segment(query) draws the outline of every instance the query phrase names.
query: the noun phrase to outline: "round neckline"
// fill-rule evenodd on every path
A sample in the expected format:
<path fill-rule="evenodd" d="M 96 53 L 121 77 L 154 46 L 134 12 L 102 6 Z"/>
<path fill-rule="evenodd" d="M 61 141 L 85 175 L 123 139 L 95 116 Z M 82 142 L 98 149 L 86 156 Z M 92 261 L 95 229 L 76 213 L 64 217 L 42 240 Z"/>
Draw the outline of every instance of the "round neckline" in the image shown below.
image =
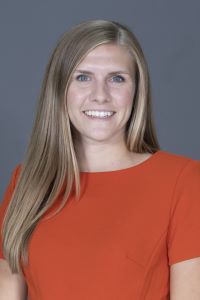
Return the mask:
<path fill-rule="evenodd" d="M 126 168 L 114 170 L 106 171 L 96 171 L 92 172 L 88 171 L 80 171 L 80 174 L 92 175 L 111 174 L 121 173 L 132 170 L 136 170 L 145 166 L 152 162 L 155 159 L 164 151 L 162 150 L 157 150 L 157 151 L 150 156 L 150 157 L 136 165 L 131 166 Z"/>

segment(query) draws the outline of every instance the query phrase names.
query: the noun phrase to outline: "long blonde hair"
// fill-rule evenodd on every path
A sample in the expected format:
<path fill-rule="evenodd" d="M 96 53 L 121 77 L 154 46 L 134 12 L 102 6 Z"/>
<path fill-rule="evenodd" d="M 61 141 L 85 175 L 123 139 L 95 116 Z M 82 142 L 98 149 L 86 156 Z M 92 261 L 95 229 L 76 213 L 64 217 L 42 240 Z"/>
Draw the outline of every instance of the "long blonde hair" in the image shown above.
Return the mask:
<path fill-rule="evenodd" d="M 116 22 L 103 20 L 91 20 L 77 25 L 62 35 L 52 53 L 46 68 L 44 79 L 42 85 L 36 114 L 30 139 L 23 162 L 21 163 L 19 176 L 5 215 L 2 232 L 3 240 L 3 251 L 13 273 L 21 272 L 20 261 L 21 257 L 24 263 L 28 263 L 28 241 L 37 224 L 47 210 L 51 207 L 62 190 L 64 190 L 62 203 L 56 213 L 60 211 L 66 203 L 74 188 L 77 200 L 80 196 L 80 172 L 75 151 L 69 118 L 66 105 L 66 94 L 72 73 L 87 53 L 99 45 L 106 43 L 113 43 L 127 47 L 134 58 L 137 68 L 137 86 L 131 115 L 127 123 L 126 134 L 126 142 L 128 150 L 140 153 L 146 152 L 153 153 L 160 149 L 156 136 L 152 118 L 151 97 L 149 74 L 147 64 L 143 52 L 135 35 L 125 26 Z"/>

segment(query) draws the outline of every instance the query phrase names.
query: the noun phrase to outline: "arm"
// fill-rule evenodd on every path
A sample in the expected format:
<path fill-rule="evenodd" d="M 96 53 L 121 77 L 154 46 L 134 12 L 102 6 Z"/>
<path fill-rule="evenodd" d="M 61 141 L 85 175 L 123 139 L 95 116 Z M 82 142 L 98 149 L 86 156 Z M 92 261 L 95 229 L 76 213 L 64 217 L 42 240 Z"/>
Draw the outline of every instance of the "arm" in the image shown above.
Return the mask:
<path fill-rule="evenodd" d="M 27 286 L 25 281 L 22 275 L 18 274 L 12 274 L 9 266 L 6 260 L 4 259 L 0 259 L 0 299 L 3 300 L 26 300 L 27 298 Z"/>
<path fill-rule="evenodd" d="M 170 271 L 170 300 L 200 300 L 200 257 L 196 257 L 198 258 L 195 258 L 179 262 L 172 265 L 171 264 Z"/>

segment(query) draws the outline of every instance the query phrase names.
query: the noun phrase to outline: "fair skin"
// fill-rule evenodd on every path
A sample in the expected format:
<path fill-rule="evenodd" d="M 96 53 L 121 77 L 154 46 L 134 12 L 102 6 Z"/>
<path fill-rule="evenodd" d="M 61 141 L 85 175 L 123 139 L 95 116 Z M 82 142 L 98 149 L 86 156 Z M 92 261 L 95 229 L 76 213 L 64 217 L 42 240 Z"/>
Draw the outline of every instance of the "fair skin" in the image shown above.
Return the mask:
<path fill-rule="evenodd" d="M 170 300 L 200 300 L 200 256 L 195 258 L 179 262 L 172 265 L 171 264 L 170 271 Z"/>
<path fill-rule="evenodd" d="M 67 101 L 69 117 L 75 129 L 75 147 L 81 171 L 105 171 L 121 169 L 135 165 L 150 157 L 152 154 L 146 153 L 142 154 L 131 152 L 126 147 L 124 136 L 126 124 L 130 116 L 136 86 L 135 77 L 135 72 L 133 59 L 124 47 L 113 44 L 104 44 L 97 47 L 88 53 L 76 69 L 72 77 L 67 94 Z M 110 118 L 104 119 L 92 118 L 87 116 L 82 112 L 87 110 L 94 111 L 115 111 L 114 115 Z"/>
<path fill-rule="evenodd" d="M 19 274 L 12 274 L 8 263 L 5 259 L 0 259 L 0 299 L 3 300 L 27 300 L 28 292 L 27 285 L 23 275 Z"/>

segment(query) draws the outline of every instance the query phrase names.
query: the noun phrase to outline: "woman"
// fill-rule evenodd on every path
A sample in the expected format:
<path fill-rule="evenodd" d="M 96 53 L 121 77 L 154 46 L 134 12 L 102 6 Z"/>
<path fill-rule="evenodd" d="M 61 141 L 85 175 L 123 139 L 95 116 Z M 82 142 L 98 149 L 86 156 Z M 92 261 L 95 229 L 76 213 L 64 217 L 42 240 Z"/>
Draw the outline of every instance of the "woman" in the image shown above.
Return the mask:
<path fill-rule="evenodd" d="M 153 124 L 151 104 L 149 75 L 147 65 L 141 48 L 134 34 L 126 27 L 116 22 L 99 20 L 80 23 L 62 36 L 52 54 L 47 67 L 30 142 L 23 162 L 16 167 L 4 196 L 1 208 L 2 239 L 0 279 L 4 277 L 2 288 L 4 295 L 8 292 L 22 300 L 27 295 L 30 300 L 72 299 L 150 299 L 197 300 L 200 296 L 200 243 L 199 239 L 200 229 L 200 162 L 180 155 L 176 155 L 160 149 Z"/>

